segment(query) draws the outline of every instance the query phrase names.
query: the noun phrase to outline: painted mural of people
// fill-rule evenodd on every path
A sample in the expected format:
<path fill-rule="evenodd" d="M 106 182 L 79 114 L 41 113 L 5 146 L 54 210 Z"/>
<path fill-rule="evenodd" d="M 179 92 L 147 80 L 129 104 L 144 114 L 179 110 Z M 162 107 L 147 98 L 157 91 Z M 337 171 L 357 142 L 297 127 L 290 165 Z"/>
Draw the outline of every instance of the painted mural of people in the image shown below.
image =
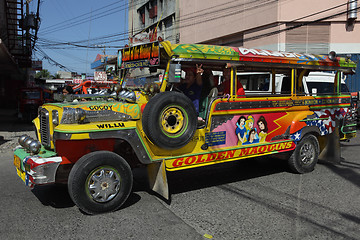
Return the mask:
<path fill-rule="evenodd" d="M 256 139 L 256 134 L 257 134 L 255 129 L 254 128 L 250 130 L 249 133 L 249 137 L 245 143 L 243 143 L 243 145 L 247 145 L 252 144 L 259 143 L 259 139 L 257 137 Z"/>
<path fill-rule="evenodd" d="M 259 120 L 258 118 L 257 124 L 259 128 L 259 130 L 260 130 L 258 134 L 259 136 L 259 142 L 265 142 L 268 130 L 267 123 L 264 116 L 260 116 Z"/>
<path fill-rule="evenodd" d="M 246 119 L 245 116 L 240 116 L 236 124 L 237 128 L 236 128 L 235 132 L 238 138 L 239 142 L 240 145 L 246 141 L 246 134 L 247 130 L 245 126 Z"/>
<path fill-rule="evenodd" d="M 250 130 L 254 129 L 255 131 L 255 138 L 258 139 L 259 139 L 257 132 L 257 130 L 258 129 L 254 128 L 255 121 L 253 117 L 254 116 L 249 115 L 246 121 L 246 125 L 245 126 L 247 130 L 246 138 L 249 139 L 249 134 Z"/>

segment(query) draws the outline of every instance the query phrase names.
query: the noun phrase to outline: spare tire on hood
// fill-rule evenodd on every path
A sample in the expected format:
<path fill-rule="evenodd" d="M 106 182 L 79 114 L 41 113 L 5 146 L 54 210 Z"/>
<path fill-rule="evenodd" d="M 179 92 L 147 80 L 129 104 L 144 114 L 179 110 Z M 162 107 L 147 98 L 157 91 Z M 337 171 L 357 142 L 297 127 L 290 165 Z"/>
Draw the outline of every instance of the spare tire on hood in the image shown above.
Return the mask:
<path fill-rule="evenodd" d="M 191 100 L 185 95 L 181 93 L 173 91 L 163 92 L 159 93 L 149 100 L 144 109 L 142 119 L 142 125 L 145 133 L 151 142 L 161 148 L 168 149 L 177 149 L 186 145 L 192 139 L 197 127 L 197 114 L 194 106 Z"/>

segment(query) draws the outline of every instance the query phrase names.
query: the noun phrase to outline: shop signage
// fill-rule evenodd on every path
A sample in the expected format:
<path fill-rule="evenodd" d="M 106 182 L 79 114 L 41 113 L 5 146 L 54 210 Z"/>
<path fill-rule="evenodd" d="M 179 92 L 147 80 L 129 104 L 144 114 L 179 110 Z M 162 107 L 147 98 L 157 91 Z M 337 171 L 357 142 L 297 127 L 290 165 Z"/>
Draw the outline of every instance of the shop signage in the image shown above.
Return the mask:
<path fill-rule="evenodd" d="M 94 80 L 97 81 L 106 81 L 107 79 L 107 75 L 105 71 L 95 71 L 94 74 Z"/>

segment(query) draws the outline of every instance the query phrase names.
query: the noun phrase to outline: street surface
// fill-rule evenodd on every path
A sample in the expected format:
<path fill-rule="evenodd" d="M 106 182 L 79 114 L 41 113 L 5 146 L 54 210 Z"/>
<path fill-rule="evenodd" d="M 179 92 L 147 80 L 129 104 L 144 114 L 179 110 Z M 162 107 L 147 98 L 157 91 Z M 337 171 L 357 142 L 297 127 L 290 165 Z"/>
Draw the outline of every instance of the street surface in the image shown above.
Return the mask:
<path fill-rule="evenodd" d="M 342 144 L 342 159 L 341 163 L 320 162 L 312 173 L 300 175 L 289 172 L 285 161 L 277 159 L 248 159 L 236 162 L 172 173 L 168 174 L 169 184 L 172 197 L 170 204 L 162 200 L 148 190 L 145 168 L 134 172 L 135 179 L 133 191 L 123 208 L 115 212 L 93 216 L 82 213 L 74 204 L 68 195 L 66 186 L 47 186 L 37 187 L 32 190 L 25 186 L 17 175 L 13 162 L 13 149 L 17 144 L 17 138 L 25 133 L 34 137 L 32 124 L 19 123 L 14 119 L 14 113 L 0 110 L 0 187 L 1 191 L 0 204 L 0 239 L 7 239 L 209 239 L 337 239 L 360 239 L 360 130 L 357 138 Z"/>

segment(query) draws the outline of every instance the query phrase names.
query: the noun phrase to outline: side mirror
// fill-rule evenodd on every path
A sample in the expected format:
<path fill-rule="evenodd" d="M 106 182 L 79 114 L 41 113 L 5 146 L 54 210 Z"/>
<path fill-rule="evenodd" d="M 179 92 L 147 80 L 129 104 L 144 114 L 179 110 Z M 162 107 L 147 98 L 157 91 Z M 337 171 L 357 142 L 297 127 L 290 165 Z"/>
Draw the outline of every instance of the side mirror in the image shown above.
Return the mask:
<path fill-rule="evenodd" d="M 179 63 L 171 63 L 169 67 L 169 75 L 168 82 L 171 83 L 180 83 L 181 77 L 181 64 Z"/>
<path fill-rule="evenodd" d="M 312 95 L 315 96 L 317 95 L 317 88 L 312 88 Z"/>

